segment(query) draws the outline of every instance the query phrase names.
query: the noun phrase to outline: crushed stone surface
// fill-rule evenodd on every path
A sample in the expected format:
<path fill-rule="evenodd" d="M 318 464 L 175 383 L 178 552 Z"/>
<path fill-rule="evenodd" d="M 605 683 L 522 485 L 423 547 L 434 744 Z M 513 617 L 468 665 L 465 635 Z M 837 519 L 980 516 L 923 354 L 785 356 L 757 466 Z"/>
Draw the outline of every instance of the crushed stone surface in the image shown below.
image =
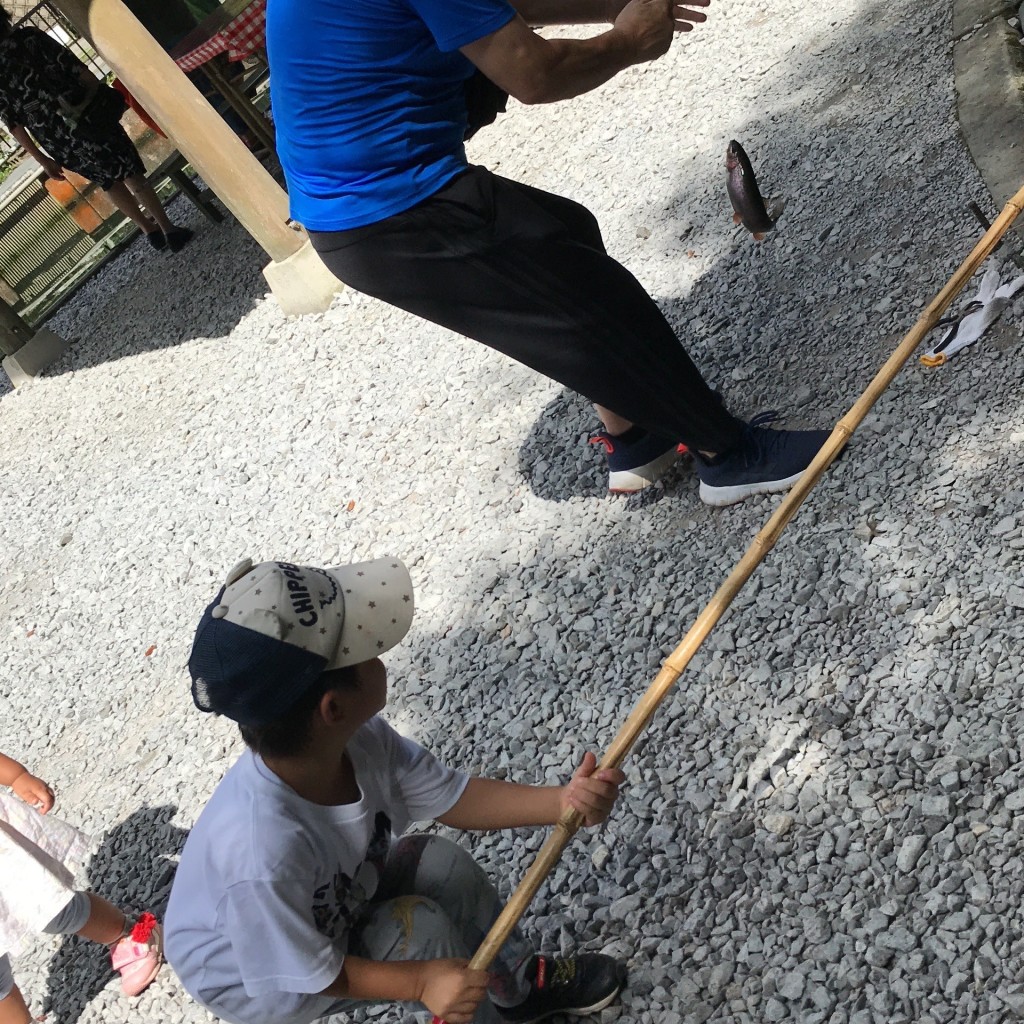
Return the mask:
<path fill-rule="evenodd" d="M 180 202 L 198 237 L 178 258 L 135 245 L 74 297 L 48 324 L 73 342 L 69 357 L 39 381 L 0 396 L 2 744 L 57 789 L 59 813 L 99 839 L 88 883 L 113 900 L 163 910 L 181 843 L 205 800 L 242 747 L 232 726 L 192 708 L 185 667 L 195 622 L 229 568 L 244 555 L 327 564 L 391 553 L 407 559 L 419 592 L 410 638 L 389 656 L 392 723 L 461 768 L 538 782 L 565 778 L 586 748 L 601 750 L 777 503 L 772 497 L 717 511 L 703 506 L 687 463 L 642 497 L 605 498 L 602 453 L 585 442 L 598 423 L 584 401 L 499 355 L 348 291 L 326 313 L 288 321 L 265 292 L 262 251 L 232 222 L 211 227 Z M 605 949 L 629 961 L 630 984 L 603 1023 L 1000 1024 L 1024 1016 L 1024 771 L 1020 760 L 1024 642 L 1024 413 L 1020 404 L 1022 298 L 983 339 L 939 370 L 908 363 L 695 659 L 626 763 L 630 782 L 610 823 L 576 838 L 523 923 L 544 950 Z M 665 57 L 569 104 L 513 109 L 472 141 L 471 158 L 510 176 L 580 199 L 598 215 L 609 248 L 655 295 L 693 357 L 740 415 L 777 407 L 792 425 L 830 425 L 840 417 L 978 238 L 966 202 L 987 196 L 957 134 L 948 4 L 937 0 L 719 5 Z M 209 1020 L 167 970 L 135 1005 L 125 1005 L 98 947 L 44 936 L 16 959 L 15 974 L 34 1010 L 61 1024 L 136 1019 L 171 1024 Z M 786 205 L 776 230 L 759 246 L 730 220 L 723 155 L 731 137 L 745 144 L 766 195 Z M 461 837 L 508 892 L 544 838 L 541 830 Z M 383 1022 L 409 1019 L 409 1008 L 373 1012 Z"/>

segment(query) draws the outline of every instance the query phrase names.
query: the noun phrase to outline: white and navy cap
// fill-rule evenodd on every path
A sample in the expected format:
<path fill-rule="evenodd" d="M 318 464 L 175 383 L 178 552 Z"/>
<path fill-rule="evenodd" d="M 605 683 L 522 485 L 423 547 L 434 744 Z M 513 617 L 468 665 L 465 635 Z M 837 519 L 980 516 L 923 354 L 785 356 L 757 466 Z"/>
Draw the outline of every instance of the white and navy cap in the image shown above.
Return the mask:
<path fill-rule="evenodd" d="M 254 563 L 249 558 L 234 566 L 218 596 L 207 608 L 198 627 L 189 662 L 194 703 L 203 711 L 216 712 L 248 726 L 266 724 L 281 716 L 325 671 L 371 660 L 399 643 L 410 628 L 414 606 L 412 582 L 406 566 L 396 558 L 382 558 L 337 568 L 320 569 L 283 562 Z"/>

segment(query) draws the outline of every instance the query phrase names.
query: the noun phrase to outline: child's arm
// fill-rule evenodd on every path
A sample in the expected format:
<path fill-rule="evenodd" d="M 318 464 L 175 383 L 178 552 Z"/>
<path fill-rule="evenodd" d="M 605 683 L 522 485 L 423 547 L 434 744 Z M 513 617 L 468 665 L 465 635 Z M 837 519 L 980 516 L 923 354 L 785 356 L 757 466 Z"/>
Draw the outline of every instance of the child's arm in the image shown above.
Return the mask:
<path fill-rule="evenodd" d="M 451 959 L 382 962 L 346 955 L 338 978 L 320 994 L 332 997 L 381 1001 L 420 1002 L 434 1015 L 451 1024 L 471 1024 L 477 1007 L 486 994 L 488 972 L 468 970 L 467 960 Z"/>
<path fill-rule="evenodd" d="M 0 785 L 6 786 L 10 787 L 19 776 L 26 773 L 27 769 L 20 763 L 4 754 L 0 753 Z"/>
<path fill-rule="evenodd" d="M 43 814 L 50 810 L 54 803 L 54 793 L 44 781 L 33 775 L 19 762 L 3 754 L 0 754 L 0 785 L 9 786 L 20 799 L 36 808 Z"/>
<path fill-rule="evenodd" d="M 458 802 L 438 820 L 444 824 L 464 830 L 486 830 L 535 825 L 553 825 L 568 807 L 583 814 L 585 826 L 598 825 L 607 818 L 618 795 L 618 788 L 625 780 L 624 773 L 618 769 L 595 771 L 597 762 L 593 754 L 587 753 L 572 778 L 566 785 L 553 787 L 521 785 L 492 779 L 471 778 Z"/>

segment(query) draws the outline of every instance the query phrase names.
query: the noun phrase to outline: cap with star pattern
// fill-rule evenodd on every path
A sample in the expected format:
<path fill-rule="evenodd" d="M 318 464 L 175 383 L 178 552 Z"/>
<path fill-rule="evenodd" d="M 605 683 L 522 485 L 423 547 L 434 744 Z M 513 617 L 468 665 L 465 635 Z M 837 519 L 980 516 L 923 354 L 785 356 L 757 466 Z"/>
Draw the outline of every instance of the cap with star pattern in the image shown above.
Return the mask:
<path fill-rule="evenodd" d="M 411 625 L 414 607 L 412 581 L 404 564 L 396 558 L 383 558 L 341 567 L 322 569 L 281 562 L 254 563 L 248 558 L 231 569 L 223 588 L 204 613 L 196 632 L 189 664 L 194 702 L 201 710 L 219 713 L 247 725 L 267 724 L 280 716 L 326 671 L 371 660 L 399 643 Z"/>

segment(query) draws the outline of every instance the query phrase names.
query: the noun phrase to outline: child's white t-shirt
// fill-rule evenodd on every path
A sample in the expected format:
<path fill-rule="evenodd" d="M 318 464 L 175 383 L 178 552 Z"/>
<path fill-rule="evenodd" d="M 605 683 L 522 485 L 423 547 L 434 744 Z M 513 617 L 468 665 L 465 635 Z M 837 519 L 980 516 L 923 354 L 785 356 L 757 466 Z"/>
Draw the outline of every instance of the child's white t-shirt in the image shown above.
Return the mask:
<path fill-rule="evenodd" d="M 306 801 L 276 776 L 257 756 L 248 751 L 226 774 L 197 821 L 183 851 L 165 920 L 165 953 L 189 994 L 230 1024 L 305 1024 L 326 1013 L 334 998 L 317 995 L 336 979 L 346 952 L 348 928 L 374 894 L 393 834 L 401 834 L 412 821 L 435 819 L 449 810 L 463 793 L 467 776 L 443 765 L 421 747 L 400 735 L 376 716 L 358 730 L 347 747 L 362 797 L 355 805 L 323 806 Z"/>

